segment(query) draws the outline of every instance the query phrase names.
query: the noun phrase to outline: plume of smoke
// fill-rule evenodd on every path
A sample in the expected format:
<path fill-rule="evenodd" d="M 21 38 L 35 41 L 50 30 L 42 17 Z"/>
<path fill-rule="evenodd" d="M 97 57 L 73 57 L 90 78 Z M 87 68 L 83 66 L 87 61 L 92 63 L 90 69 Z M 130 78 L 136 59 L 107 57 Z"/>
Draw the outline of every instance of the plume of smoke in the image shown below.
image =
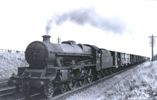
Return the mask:
<path fill-rule="evenodd" d="M 48 35 L 50 30 L 51 30 L 51 28 L 52 20 L 48 20 L 47 25 L 45 29 L 46 31 L 46 35 Z"/>
<path fill-rule="evenodd" d="M 56 15 L 56 16 L 52 18 L 54 20 L 55 24 L 59 25 L 63 23 L 68 20 L 76 23 L 80 25 L 89 24 L 94 27 L 96 27 L 105 31 L 111 31 L 115 33 L 122 33 L 124 30 L 124 24 L 117 19 L 113 19 L 109 18 L 111 19 L 107 18 L 109 19 L 103 17 L 96 13 L 94 9 L 88 8 L 90 9 L 82 9 L 84 8 L 80 9 L 82 8 L 71 11 L 70 12 L 59 15 Z M 47 28 L 47 34 L 48 32 L 49 31 L 51 27 L 49 26 L 51 22 L 52 24 L 52 21 L 51 19 L 49 23 L 48 21 Z"/>

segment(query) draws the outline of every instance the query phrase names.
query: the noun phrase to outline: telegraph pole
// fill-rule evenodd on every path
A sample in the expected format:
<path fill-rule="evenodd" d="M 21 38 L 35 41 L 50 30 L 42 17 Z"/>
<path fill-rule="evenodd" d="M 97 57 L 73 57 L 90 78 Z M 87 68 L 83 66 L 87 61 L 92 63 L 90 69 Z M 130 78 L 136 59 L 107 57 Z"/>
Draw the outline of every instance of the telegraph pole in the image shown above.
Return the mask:
<path fill-rule="evenodd" d="M 156 36 L 152 36 L 154 35 L 148 37 L 152 38 L 151 39 L 151 47 L 152 51 L 151 49 L 152 57 L 152 62 L 154 59 L 153 60 L 154 57 L 154 49 L 153 51 L 154 47 L 155 39 Z"/>
<path fill-rule="evenodd" d="M 58 44 L 62 43 L 61 42 L 61 40 L 59 36 L 57 39 Z"/>

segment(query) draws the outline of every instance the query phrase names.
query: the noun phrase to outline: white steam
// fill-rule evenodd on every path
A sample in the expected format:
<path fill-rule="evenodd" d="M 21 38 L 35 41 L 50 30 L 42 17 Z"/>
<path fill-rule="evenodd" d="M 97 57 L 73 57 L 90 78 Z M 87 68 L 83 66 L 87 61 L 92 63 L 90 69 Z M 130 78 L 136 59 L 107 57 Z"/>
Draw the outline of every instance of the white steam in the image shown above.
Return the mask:
<path fill-rule="evenodd" d="M 46 28 L 46 33 L 48 34 L 51 29 L 51 25 L 54 24 L 59 25 L 65 22 L 66 21 L 71 21 L 76 23 L 80 25 L 89 24 L 94 27 L 98 28 L 105 31 L 110 31 L 114 33 L 122 33 L 124 31 L 125 27 L 124 28 L 124 23 L 122 23 L 119 19 L 113 18 L 105 18 L 101 16 L 97 13 L 96 13 L 94 9 L 88 8 L 90 9 L 86 9 L 80 8 L 81 9 L 76 9 L 67 13 L 62 13 L 64 14 L 57 15 L 48 21 Z"/>

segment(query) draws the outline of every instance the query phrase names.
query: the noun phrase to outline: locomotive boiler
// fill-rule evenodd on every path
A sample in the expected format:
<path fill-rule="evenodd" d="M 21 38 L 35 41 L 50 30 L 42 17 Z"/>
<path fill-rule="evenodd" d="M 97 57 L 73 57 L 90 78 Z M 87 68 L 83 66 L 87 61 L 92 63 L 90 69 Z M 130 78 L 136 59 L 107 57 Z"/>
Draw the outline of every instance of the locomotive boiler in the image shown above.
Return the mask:
<path fill-rule="evenodd" d="M 44 35 L 43 37 L 43 41 L 35 41 L 29 44 L 25 52 L 25 57 L 29 65 L 29 67 L 22 67 L 18 68 L 18 72 L 17 76 L 12 76 L 12 81 L 13 79 L 17 89 L 23 88 L 21 90 L 28 94 L 30 90 L 35 89 L 40 90 L 47 98 L 51 98 L 56 90 L 59 90 L 63 92 L 70 90 L 77 87 L 91 82 L 97 79 L 99 75 L 99 74 L 103 74 L 102 70 L 105 69 L 113 68 L 113 57 L 109 51 L 105 49 L 101 49 L 95 46 L 86 44 L 76 44 L 75 41 L 65 41 L 60 44 L 55 44 L 50 42 L 50 36 L 48 35 Z"/>
<path fill-rule="evenodd" d="M 43 37 L 43 42 L 37 41 L 31 43 L 26 49 L 25 57 L 31 68 L 42 68 L 50 66 L 56 67 L 67 66 L 71 65 L 75 63 L 78 63 L 83 60 L 90 60 L 90 57 L 91 59 L 93 55 L 93 51 L 91 47 L 89 46 L 78 44 L 78 45 L 74 42 L 76 41 L 65 41 L 61 43 L 63 44 L 52 44 L 50 41 L 50 36 L 46 35 L 44 36 Z"/>

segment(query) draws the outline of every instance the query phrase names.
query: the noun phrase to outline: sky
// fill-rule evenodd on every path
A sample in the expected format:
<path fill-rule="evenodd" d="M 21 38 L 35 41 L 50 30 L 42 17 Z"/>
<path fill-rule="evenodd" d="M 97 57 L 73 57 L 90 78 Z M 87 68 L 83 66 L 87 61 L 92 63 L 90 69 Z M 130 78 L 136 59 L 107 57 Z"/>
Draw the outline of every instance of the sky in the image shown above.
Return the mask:
<path fill-rule="evenodd" d="M 38 40 L 42 42 L 42 35 L 47 34 L 51 35 L 51 42 L 56 43 L 58 37 L 62 40 L 60 41 L 73 40 L 77 42 L 75 43 L 90 44 L 95 45 L 100 48 L 104 48 L 109 50 L 113 50 L 117 51 L 146 56 L 151 56 L 150 38 L 148 36 L 152 35 L 157 36 L 157 13 L 156 15 L 157 7 L 157 0 L 0 0 L 0 49 L 7 49 L 24 51 L 30 42 Z M 157 54 L 157 44 L 154 48 L 154 53 Z"/>

